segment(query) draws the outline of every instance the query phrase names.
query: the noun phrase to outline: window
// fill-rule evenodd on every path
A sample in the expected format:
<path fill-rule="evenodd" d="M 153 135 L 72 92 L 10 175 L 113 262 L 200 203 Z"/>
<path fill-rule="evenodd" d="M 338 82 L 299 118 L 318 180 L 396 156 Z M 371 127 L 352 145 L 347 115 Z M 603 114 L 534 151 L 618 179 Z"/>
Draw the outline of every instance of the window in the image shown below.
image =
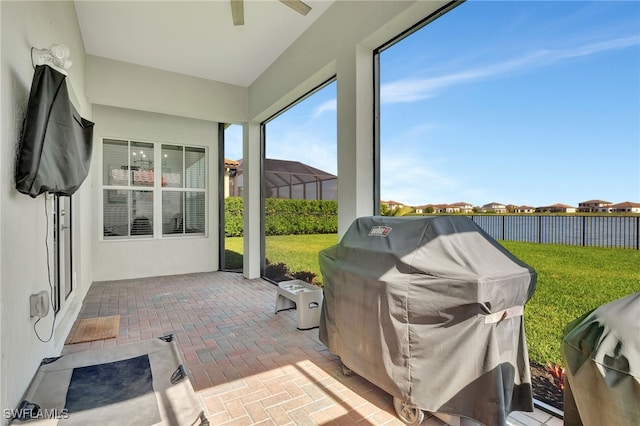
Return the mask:
<path fill-rule="evenodd" d="M 638 194 L 638 179 L 627 179 L 625 172 L 638 169 L 640 83 L 639 2 L 478 2 L 450 3 L 455 8 L 445 14 L 437 13 L 425 20 L 427 24 L 399 40 L 394 40 L 378 49 L 379 73 L 379 190 L 381 200 L 395 200 L 417 207 L 432 203 L 453 203 L 461 201 L 480 207 L 492 199 L 506 204 L 544 206 L 559 201 L 573 206 L 594 194 L 605 194 L 608 199 L 623 200 Z M 603 173 L 584 173 L 578 167 L 584 170 L 599 170 Z"/>
<path fill-rule="evenodd" d="M 206 167 L 205 152 L 204 148 L 185 147 L 172 145 L 162 145 L 162 184 L 163 188 L 162 197 L 163 235 L 182 234 L 198 234 L 203 235 L 205 231 L 205 185 Z"/>
<path fill-rule="evenodd" d="M 329 232 L 335 222 L 337 232 L 337 113 L 336 108 L 337 82 L 334 77 L 307 93 L 263 124 L 263 141 L 264 145 L 263 170 L 264 213 L 263 246 L 264 276 L 273 282 L 289 278 L 278 264 L 284 263 L 290 271 L 312 273 L 307 277 L 311 280 L 318 270 L 317 255 L 307 259 L 281 249 L 279 239 L 281 234 L 289 234 L 292 244 L 309 245 L 316 247 L 317 239 L 309 235 L 290 235 L 312 232 Z M 269 206 L 307 206 L 305 211 L 291 217 L 277 208 Z M 272 198 L 306 200 L 310 202 L 282 203 L 272 203 Z M 336 235 L 332 234 L 328 240 L 321 240 L 318 250 L 334 244 Z M 321 280 L 321 276 L 316 276 L 317 282 Z"/>
<path fill-rule="evenodd" d="M 154 224 L 157 216 L 161 217 L 162 225 L 162 235 L 205 235 L 206 187 L 206 160 L 204 148 L 110 139 L 103 139 L 103 236 L 108 239 L 123 238 L 152 238 L 154 234 Z M 154 165 L 160 163 L 159 171 Z M 161 177 L 159 185 L 157 177 Z"/>
<path fill-rule="evenodd" d="M 238 172 L 242 164 L 243 146 L 243 126 L 231 124 L 223 124 L 221 130 L 219 139 L 220 179 L 222 185 L 219 194 L 223 208 L 221 209 L 220 216 L 224 225 L 224 232 L 221 236 L 220 247 L 220 269 L 230 271 L 243 271 L 243 213 L 242 184 L 242 174 Z"/>

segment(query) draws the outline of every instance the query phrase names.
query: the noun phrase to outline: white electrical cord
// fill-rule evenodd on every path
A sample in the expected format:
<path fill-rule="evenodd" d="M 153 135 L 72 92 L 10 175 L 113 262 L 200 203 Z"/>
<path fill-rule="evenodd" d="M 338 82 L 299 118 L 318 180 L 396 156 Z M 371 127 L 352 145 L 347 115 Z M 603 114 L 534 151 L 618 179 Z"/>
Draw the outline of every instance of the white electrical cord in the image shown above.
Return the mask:
<path fill-rule="evenodd" d="M 51 274 L 50 261 L 48 240 L 49 232 L 49 219 L 47 207 L 47 194 L 45 194 L 44 199 L 45 219 L 46 225 L 45 244 L 47 264 L 48 282 L 50 290 L 50 299 L 51 307 L 54 313 L 54 317 L 52 323 L 50 335 L 46 340 L 43 340 L 38 333 L 36 326 L 40 321 L 43 317 L 39 317 L 34 323 L 33 328 L 37 338 L 44 343 L 48 343 L 52 339 L 54 331 L 56 316 L 54 305 L 54 298 L 53 285 L 51 279 Z"/>

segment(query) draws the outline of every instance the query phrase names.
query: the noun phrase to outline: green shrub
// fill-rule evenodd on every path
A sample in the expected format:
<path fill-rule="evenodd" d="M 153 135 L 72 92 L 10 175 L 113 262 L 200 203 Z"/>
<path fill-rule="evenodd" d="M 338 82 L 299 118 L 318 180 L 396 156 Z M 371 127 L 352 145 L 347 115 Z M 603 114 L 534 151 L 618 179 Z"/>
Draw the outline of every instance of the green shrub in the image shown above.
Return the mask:
<path fill-rule="evenodd" d="M 286 281 L 292 279 L 289 268 L 285 263 L 281 262 L 275 263 L 271 263 L 268 259 L 264 259 L 266 264 L 264 273 L 265 277 L 275 282 Z"/>
<path fill-rule="evenodd" d="M 237 237 L 243 235 L 243 201 L 241 197 L 229 197 L 225 199 L 225 235 L 228 237 Z"/>
<path fill-rule="evenodd" d="M 313 272 L 309 271 L 298 271 L 292 273 L 293 278 L 307 282 L 313 284 L 317 283 L 316 276 L 317 278 L 317 274 Z"/>
<path fill-rule="evenodd" d="M 266 236 L 277 235 L 324 234 L 337 232 L 337 202 L 329 200 L 300 200 L 267 198 L 265 202 L 265 232 Z M 225 233 L 226 237 L 242 236 L 243 216 L 242 199 L 238 197 L 228 197 L 225 203 Z"/>

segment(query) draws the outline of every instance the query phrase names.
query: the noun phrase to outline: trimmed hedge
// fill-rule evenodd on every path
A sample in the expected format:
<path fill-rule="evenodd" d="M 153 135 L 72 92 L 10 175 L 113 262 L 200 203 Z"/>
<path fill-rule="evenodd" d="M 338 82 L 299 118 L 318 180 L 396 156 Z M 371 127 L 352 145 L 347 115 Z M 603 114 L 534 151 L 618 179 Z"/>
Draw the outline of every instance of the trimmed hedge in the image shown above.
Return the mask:
<path fill-rule="evenodd" d="M 243 199 L 240 197 L 227 197 L 225 200 L 225 236 L 230 237 L 238 237 L 243 235 Z"/>
<path fill-rule="evenodd" d="M 327 200 L 302 200 L 267 198 L 265 202 L 265 232 L 267 236 L 275 235 L 324 234 L 331 233 L 337 233 L 337 201 Z M 229 237 L 243 236 L 243 208 L 242 197 L 230 197 L 225 200 L 225 235 Z"/>

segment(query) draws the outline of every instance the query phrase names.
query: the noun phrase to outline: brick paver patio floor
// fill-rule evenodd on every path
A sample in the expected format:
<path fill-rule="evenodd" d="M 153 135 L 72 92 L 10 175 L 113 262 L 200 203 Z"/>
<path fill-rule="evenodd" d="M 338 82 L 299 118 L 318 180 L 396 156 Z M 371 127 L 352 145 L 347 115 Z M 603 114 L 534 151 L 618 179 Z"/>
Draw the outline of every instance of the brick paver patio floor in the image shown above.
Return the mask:
<path fill-rule="evenodd" d="M 342 374 L 340 361 L 318 340 L 318 329 L 302 331 L 296 329 L 295 310 L 274 314 L 277 286 L 259 279 L 247 280 L 238 274 L 226 272 L 205 273 L 93 283 L 85 298 L 79 318 L 121 315 L 118 338 L 64 346 L 64 353 L 115 346 L 174 333 L 183 359 L 189 370 L 194 388 L 202 398 L 211 425 L 402 425 L 395 415 L 391 396 L 356 374 L 347 377 Z M 562 421 L 537 409 L 532 413 L 513 412 L 508 421 L 513 425 L 562 425 Z M 440 420 L 427 414 L 424 426 L 445 425 Z"/>

